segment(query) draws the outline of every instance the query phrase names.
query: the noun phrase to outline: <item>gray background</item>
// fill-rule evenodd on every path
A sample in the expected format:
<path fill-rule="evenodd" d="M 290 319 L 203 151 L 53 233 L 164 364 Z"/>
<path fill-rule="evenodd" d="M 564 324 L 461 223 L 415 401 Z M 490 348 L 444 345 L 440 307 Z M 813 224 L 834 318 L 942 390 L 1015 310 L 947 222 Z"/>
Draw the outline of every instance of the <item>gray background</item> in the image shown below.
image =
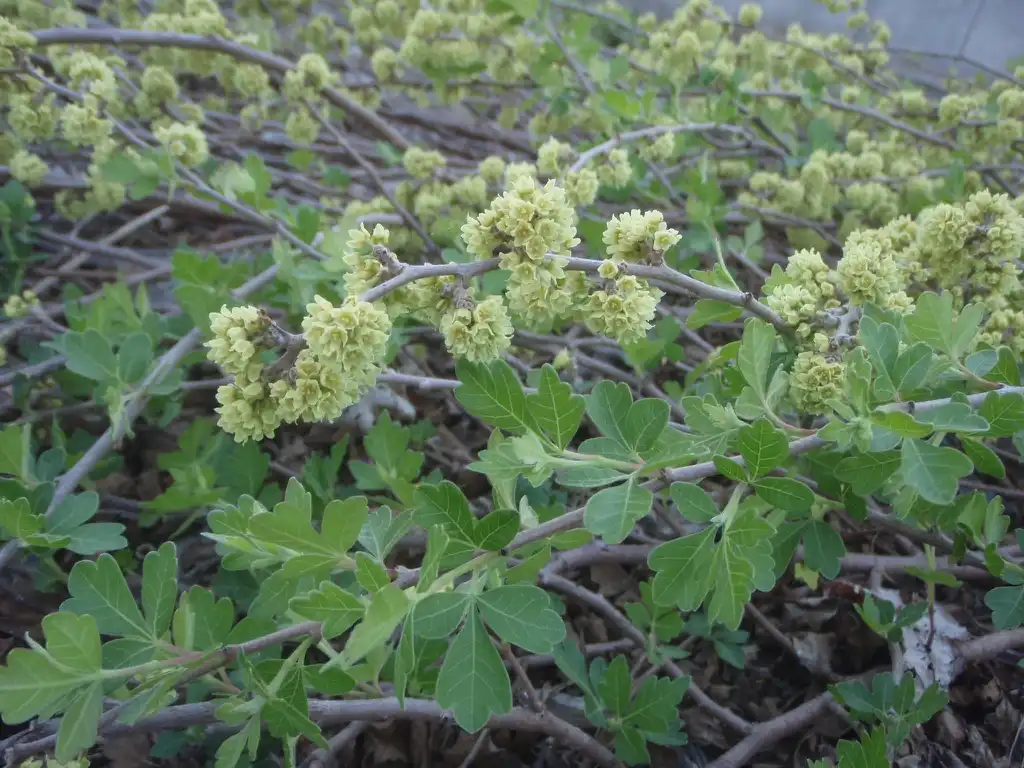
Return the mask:
<path fill-rule="evenodd" d="M 1024 0 L 867 0 L 867 9 L 872 17 L 885 20 L 892 29 L 891 47 L 898 49 L 912 49 L 923 54 L 940 54 L 940 57 L 896 53 L 894 57 L 903 72 L 937 84 L 950 73 L 950 67 L 955 66 L 960 75 L 969 75 L 979 71 L 963 61 L 955 61 L 956 57 L 963 57 L 1005 71 L 1009 60 L 1024 57 Z M 834 15 L 812 0 L 760 0 L 764 13 L 761 26 L 768 33 L 781 35 L 790 23 L 799 22 L 810 32 L 845 32 L 845 15 Z M 679 4 L 678 0 L 622 0 L 625 4 L 638 10 L 670 14 Z M 717 4 L 734 14 L 745 0 L 716 0 Z"/>

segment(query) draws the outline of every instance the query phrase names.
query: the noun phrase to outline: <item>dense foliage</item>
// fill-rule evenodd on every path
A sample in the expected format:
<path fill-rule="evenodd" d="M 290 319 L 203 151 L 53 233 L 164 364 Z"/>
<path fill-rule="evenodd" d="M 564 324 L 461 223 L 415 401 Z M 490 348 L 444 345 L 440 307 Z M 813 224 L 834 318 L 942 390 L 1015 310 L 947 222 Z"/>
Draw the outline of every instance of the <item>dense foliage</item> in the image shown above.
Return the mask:
<path fill-rule="evenodd" d="M 1024 68 L 933 88 L 914 85 L 890 66 L 889 31 L 852 0 L 828 0 L 850 34 L 817 36 L 794 26 L 778 41 L 758 31 L 760 7 L 746 4 L 734 19 L 707 0 L 687 0 L 669 20 L 558 0 L 349 0 L 330 13 L 307 1 L 159 0 L 155 3 L 4 0 L 1 4 L 0 269 L 7 321 L 0 328 L 5 427 L 0 433 L 0 578 L 54 602 L 7 654 L 0 678 L 5 757 L 25 765 L 88 765 L 104 737 L 153 733 L 152 759 L 188 754 L 221 768 L 244 764 L 324 765 L 374 722 L 451 719 L 474 738 L 466 765 L 501 731 L 539 733 L 597 765 L 646 764 L 656 750 L 681 752 L 691 735 L 732 767 L 774 750 L 783 764 L 875 768 L 916 747 L 964 669 L 1024 643 L 1024 558 L 1012 508 L 1023 432 Z M 806 675 L 776 717 L 722 705 L 698 685 L 697 647 L 740 670 L 752 645 L 745 618 Z M 758 607 L 838 597 L 885 652 L 854 667 L 805 650 Z M 829 713 L 842 715 L 839 744 L 783 742 Z M 587 567 L 629 567 L 619 601 L 587 585 Z M 719 740 L 688 734 L 680 712 L 693 704 L 730 733 Z M 581 702 L 570 718 L 554 687 Z"/>

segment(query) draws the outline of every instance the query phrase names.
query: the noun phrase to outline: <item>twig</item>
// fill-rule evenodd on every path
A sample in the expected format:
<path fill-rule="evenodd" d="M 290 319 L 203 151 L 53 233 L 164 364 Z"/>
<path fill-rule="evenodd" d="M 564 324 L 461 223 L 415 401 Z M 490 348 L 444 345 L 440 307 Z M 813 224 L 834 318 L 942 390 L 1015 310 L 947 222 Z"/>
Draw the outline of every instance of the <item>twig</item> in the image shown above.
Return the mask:
<path fill-rule="evenodd" d="M 327 749 L 318 749 L 304 762 L 302 768 L 326 768 L 333 763 L 332 757 L 339 753 L 350 743 L 357 739 L 370 724 L 366 722 L 358 721 L 351 723 L 329 740 Z"/>
<path fill-rule="evenodd" d="M 220 52 L 241 60 L 260 65 L 266 69 L 282 73 L 294 70 L 294 64 L 287 59 L 212 35 L 204 35 L 115 28 L 73 28 L 69 27 L 38 30 L 31 32 L 38 47 L 63 44 L 160 46 Z M 368 124 L 400 150 L 407 149 L 409 145 L 406 139 L 373 112 L 334 88 L 327 87 L 321 93 L 332 104 Z"/>

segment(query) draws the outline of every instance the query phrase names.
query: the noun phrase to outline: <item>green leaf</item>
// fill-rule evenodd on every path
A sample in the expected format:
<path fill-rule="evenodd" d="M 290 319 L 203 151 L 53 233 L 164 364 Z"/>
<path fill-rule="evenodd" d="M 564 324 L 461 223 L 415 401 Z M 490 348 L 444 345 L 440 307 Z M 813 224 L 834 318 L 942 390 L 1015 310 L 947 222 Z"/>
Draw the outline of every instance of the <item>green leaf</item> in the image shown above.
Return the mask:
<path fill-rule="evenodd" d="M 604 707 L 614 716 L 621 717 L 628 708 L 632 683 L 629 664 L 624 656 L 619 655 L 615 657 L 604 672 L 599 685 L 599 690 Z"/>
<path fill-rule="evenodd" d="M 303 618 L 323 622 L 322 634 L 325 639 L 330 639 L 341 634 L 363 617 L 367 607 L 356 597 L 330 581 L 322 581 L 318 589 L 303 595 L 292 598 L 289 602 L 289 609 Z"/>
<path fill-rule="evenodd" d="M 612 90 L 603 92 L 605 103 L 611 112 L 618 116 L 631 121 L 639 117 L 642 107 L 641 102 L 634 95 L 622 90 Z"/>
<path fill-rule="evenodd" d="M 839 574 L 841 557 L 847 553 L 841 536 L 828 524 L 819 520 L 811 520 L 803 530 L 804 554 L 804 562 L 811 568 L 829 579 L 835 578 Z"/>
<path fill-rule="evenodd" d="M 995 478 L 1001 479 L 1006 476 L 1006 470 L 999 456 L 982 441 L 968 438 L 963 438 L 961 442 L 964 452 L 971 460 L 978 471 Z"/>
<path fill-rule="evenodd" d="M 994 367 L 990 370 L 986 376 L 989 380 L 1014 386 L 1019 386 L 1021 382 L 1019 367 L 1016 357 L 1011 349 L 1005 346 L 1000 346 L 997 351 L 997 359 Z"/>
<path fill-rule="evenodd" d="M 65 712 L 58 729 L 55 755 L 58 761 L 68 762 L 74 759 L 77 755 L 95 744 L 97 737 L 99 720 L 103 712 L 104 688 L 102 682 L 96 682 L 87 687 L 84 691 L 80 692 Z"/>
<path fill-rule="evenodd" d="M 584 524 L 587 530 L 609 543 L 616 544 L 624 540 L 638 521 L 649 513 L 653 502 L 653 494 L 648 490 L 638 485 L 632 477 L 626 483 L 601 490 L 589 499 L 584 512 Z"/>
<path fill-rule="evenodd" d="M 675 482 L 670 488 L 670 496 L 680 514 L 692 522 L 701 523 L 709 522 L 719 514 L 719 510 L 710 495 L 698 486 L 691 483 Z"/>
<path fill-rule="evenodd" d="M 1005 437 L 1010 436 L 1024 428 L 1024 395 L 1017 393 L 1004 393 L 992 392 L 984 399 L 978 411 L 979 415 L 989 423 L 988 435 L 994 437 Z"/>
<path fill-rule="evenodd" d="M 340 555 L 348 552 L 356 542 L 368 518 L 368 506 L 367 499 L 361 495 L 342 500 L 332 500 L 324 508 L 321 526 L 321 536 L 325 544 Z"/>
<path fill-rule="evenodd" d="M 359 535 L 359 543 L 369 551 L 378 561 L 382 561 L 390 552 L 395 545 L 409 530 L 413 523 L 413 514 L 410 509 L 394 515 L 389 507 L 383 506 L 370 513 Z"/>
<path fill-rule="evenodd" d="M 747 483 L 749 479 L 746 469 L 736 461 L 730 458 L 723 456 L 714 456 L 712 460 L 716 468 L 721 474 L 737 483 Z"/>
<path fill-rule="evenodd" d="M 876 374 L 875 391 L 881 400 L 891 400 L 898 390 L 895 370 L 899 354 L 899 333 L 895 327 L 888 323 L 880 323 L 870 316 L 865 316 L 860 320 L 858 335 L 867 352 Z"/>
<path fill-rule="evenodd" d="M 199 586 L 194 586 L 180 596 L 177 609 L 172 620 L 172 635 L 176 646 L 188 650 L 210 650 L 218 648 L 225 643 L 234 622 L 234 610 L 231 600 L 225 597 L 216 599 L 211 591 Z"/>
<path fill-rule="evenodd" d="M 519 531 L 520 525 L 520 518 L 516 510 L 496 510 L 476 521 L 473 543 L 481 550 L 493 552 L 499 551 L 509 544 Z"/>
<path fill-rule="evenodd" d="M 774 562 L 772 558 L 771 538 L 775 529 L 766 521 L 757 517 L 756 512 L 748 511 L 740 515 L 728 526 L 715 550 L 712 591 L 707 607 L 708 621 L 723 623 L 730 630 L 738 629 L 745 607 L 757 585 L 770 589 L 774 584 Z M 766 577 L 771 577 L 766 585 Z"/>
<path fill-rule="evenodd" d="M 923 342 L 946 354 L 952 359 L 958 361 L 969 348 L 976 335 L 985 311 L 982 304 L 967 305 L 957 316 L 954 312 L 952 294 L 947 292 L 939 295 L 929 291 L 917 297 L 915 311 L 905 318 L 906 327 L 914 340 Z"/>
<path fill-rule="evenodd" d="M 921 423 L 908 413 L 897 411 L 877 411 L 871 415 L 873 423 L 901 437 L 908 438 L 919 438 L 927 436 L 934 431 L 930 426 Z"/>
<path fill-rule="evenodd" d="M 303 685 L 302 668 L 292 670 L 281 685 L 277 696 L 267 701 L 261 709 L 261 714 L 273 736 L 280 738 L 292 736 L 304 736 L 319 747 L 329 748 L 318 726 L 309 719 L 308 703 Z"/>
<path fill-rule="evenodd" d="M 439 705 L 452 711 L 458 725 L 468 732 L 476 732 L 485 726 L 492 715 L 507 714 L 512 708 L 511 684 L 500 654 L 491 641 L 475 608 L 471 608 L 463 627 L 446 654 L 437 682 L 435 694 Z"/>
<path fill-rule="evenodd" d="M 417 603 L 412 613 L 412 625 L 417 635 L 429 639 L 445 639 L 457 630 L 473 600 L 468 594 L 450 592 L 440 592 L 429 595 Z"/>
<path fill-rule="evenodd" d="M 23 539 L 34 534 L 40 533 L 43 529 L 43 516 L 32 513 L 28 498 L 23 497 L 15 500 L 0 499 L 0 530 L 6 538 Z"/>
<path fill-rule="evenodd" d="M 717 527 L 709 526 L 703 531 L 664 543 L 652 550 L 648 558 L 648 565 L 656 573 L 652 586 L 652 597 L 658 606 L 677 605 L 681 611 L 688 612 L 698 608 L 711 587 L 712 569 Z"/>
<path fill-rule="evenodd" d="M 169 630 L 178 594 L 177 579 L 177 557 L 174 543 L 167 541 L 158 549 L 147 554 L 143 563 L 142 603 L 151 636 L 158 638 Z"/>
<path fill-rule="evenodd" d="M 892 474 L 899 468 L 902 460 L 899 452 L 894 450 L 874 453 L 859 454 L 845 457 L 836 465 L 834 475 L 839 480 L 850 485 L 856 495 L 864 497 L 881 488 Z"/>
<path fill-rule="evenodd" d="M 101 634 L 123 637 L 135 637 L 156 640 L 152 633 L 150 625 L 143 617 L 115 559 L 108 554 L 102 554 L 94 562 L 80 561 L 72 568 L 68 581 L 68 590 L 71 597 L 62 604 L 61 609 L 82 615 L 89 615 L 94 618 Z"/>
<path fill-rule="evenodd" d="M 376 592 L 391 583 L 386 568 L 367 553 L 359 552 L 356 556 L 356 577 L 359 584 L 370 593 Z"/>
<path fill-rule="evenodd" d="M 757 496 L 773 506 L 791 513 L 803 513 L 809 511 L 814 501 L 814 492 L 803 483 L 794 479 L 788 478 L 765 477 L 760 479 L 753 484 Z"/>
<path fill-rule="evenodd" d="M 760 402 L 765 402 L 768 370 L 775 347 L 777 335 L 773 325 L 752 317 L 746 324 L 737 358 L 737 366 L 748 384 L 754 391 Z"/>
<path fill-rule="evenodd" d="M 394 631 L 402 622 L 410 608 L 409 601 L 401 589 L 393 585 L 389 585 L 375 594 L 366 612 L 365 618 L 358 625 L 349 638 L 339 659 L 344 667 L 350 667 L 388 640 Z"/>
<path fill-rule="evenodd" d="M 992 611 L 992 621 L 996 629 L 1003 630 L 1017 627 L 1024 624 L 1024 585 L 995 587 L 985 595 L 985 603 Z"/>
<path fill-rule="evenodd" d="M 122 342 L 117 354 L 118 364 L 118 375 L 122 383 L 133 384 L 141 380 L 149 369 L 153 359 L 153 343 L 149 335 L 143 332 L 138 332 L 130 335 Z"/>
<path fill-rule="evenodd" d="M 551 607 L 550 599 L 542 589 L 531 585 L 519 584 L 502 586 L 482 593 L 478 598 L 477 603 L 481 615 L 488 626 L 504 641 L 525 649 L 533 653 L 546 654 L 565 638 L 566 632 L 563 620 Z"/>
<path fill-rule="evenodd" d="M 654 677 L 646 678 L 625 711 L 624 723 L 634 726 L 647 733 L 658 734 L 677 732 L 679 728 L 678 708 L 690 683 L 690 678 L 685 676 L 674 679 Z"/>
<path fill-rule="evenodd" d="M 8 474 L 21 478 L 25 472 L 25 461 L 28 455 L 28 443 L 31 433 L 31 424 L 20 426 L 12 424 L 0 431 L 0 474 Z"/>
<path fill-rule="evenodd" d="M 102 680 L 100 637 L 92 616 L 80 616 L 62 612 L 48 615 L 41 620 L 48 656 L 29 649 L 15 648 L 8 653 L 5 666 L 0 667 L 0 713 L 7 724 L 23 723 L 41 713 L 52 709 L 55 704 L 80 687 Z"/>
<path fill-rule="evenodd" d="M 915 416 L 918 421 L 930 424 L 935 431 L 958 432 L 985 432 L 989 427 L 988 421 L 974 413 L 968 403 L 958 402 L 953 402 L 925 411 Z"/>
<path fill-rule="evenodd" d="M 542 368 L 537 392 L 526 395 L 527 405 L 537 425 L 545 431 L 559 449 L 564 449 L 576 434 L 586 407 L 586 401 L 582 396 L 574 394 L 570 385 L 561 381 L 551 364 L 545 364 Z"/>
<path fill-rule="evenodd" d="M 927 378 L 932 366 L 933 353 L 930 347 L 922 341 L 909 346 L 901 352 L 892 373 L 893 383 L 898 393 L 905 393 L 910 392 L 923 384 Z"/>
<path fill-rule="evenodd" d="M 470 510 L 468 501 L 460 488 L 452 482 L 446 480 L 436 485 L 421 484 L 416 488 L 414 497 L 415 505 L 414 518 L 417 524 L 429 530 L 432 526 L 439 525 L 444 527 L 450 534 L 463 541 L 471 543 L 475 542 L 475 520 Z"/>
<path fill-rule="evenodd" d="M 461 358 L 456 365 L 456 375 L 461 384 L 455 391 L 456 398 L 468 412 L 496 427 L 515 433 L 522 433 L 533 428 L 535 423 L 529 412 L 526 395 L 519 380 L 510 365 L 501 359 L 487 364 L 470 362 Z"/>
<path fill-rule="evenodd" d="M 667 426 L 669 417 L 669 404 L 662 400 L 646 398 L 634 403 L 629 388 L 626 384 L 604 380 L 598 383 L 586 398 L 587 413 L 602 435 L 613 440 L 632 454 L 642 454 L 652 449 Z"/>
<path fill-rule="evenodd" d="M 711 323 L 718 322 L 727 323 L 738 319 L 742 314 L 742 308 L 725 302 L 709 299 L 699 299 L 694 306 L 693 311 L 687 316 L 686 323 L 687 328 L 691 330 L 697 330 Z"/>
<path fill-rule="evenodd" d="M 101 382 L 118 382 L 118 362 L 110 343 L 104 336 L 94 329 L 89 329 L 83 333 L 73 332 L 65 334 L 63 348 L 67 360 L 66 367 L 76 374 Z"/>
<path fill-rule="evenodd" d="M 783 464 L 789 455 L 789 445 L 785 434 L 771 425 L 767 420 L 762 419 L 739 430 L 737 440 L 737 446 L 746 463 L 750 477 L 754 478 L 767 473 Z"/>
<path fill-rule="evenodd" d="M 973 472 L 973 465 L 968 457 L 953 448 L 934 446 L 925 441 L 908 439 L 903 442 L 901 457 L 901 465 L 904 481 L 924 499 L 935 504 L 944 505 L 952 503 L 956 496 L 959 480 Z"/>

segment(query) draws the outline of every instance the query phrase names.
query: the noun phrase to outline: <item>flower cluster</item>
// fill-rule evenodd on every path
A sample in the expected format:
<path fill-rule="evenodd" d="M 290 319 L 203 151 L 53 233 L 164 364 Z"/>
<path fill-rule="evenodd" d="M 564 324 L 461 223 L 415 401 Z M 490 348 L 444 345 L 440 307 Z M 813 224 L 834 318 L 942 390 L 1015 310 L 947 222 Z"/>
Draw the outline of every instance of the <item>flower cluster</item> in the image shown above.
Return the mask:
<path fill-rule="evenodd" d="M 32 308 L 40 306 L 40 302 L 35 292 L 31 290 L 25 290 L 20 295 L 14 294 L 8 297 L 3 308 L 3 312 L 8 318 L 15 319 L 24 317 L 28 315 Z"/>
<path fill-rule="evenodd" d="M 482 260 L 498 256 L 501 268 L 510 272 L 506 296 L 511 310 L 527 324 L 540 325 L 566 313 L 572 304 L 573 296 L 566 284 L 565 266 L 571 249 L 579 243 L 576 233 L 574 209 L 569 205 L 564 189 L 551 180 L 542 185 L 530 175 L 522 174 L 514 178 L 505 192 L 493 200 L 490 206 L 477 216 L 469 218 L 462 228 L 462 236 L 468 252 Z"/>
<path fill-rule="evenodd" d="M 663 295 L 661 290 L 650 286 L 645 280 L 623 273 L 614 261 L 609 260 L 602 263 L 599 273 L 603 280 L 601 286 L 592 292 L 580 306 L 579 312 L 587 326 L 594 333 L 608 336 L 624 344 L 633 343 L 645 337 L 652 326 L 657 306 Z"/>
<path fill-rule="evenodd" d="M 316 295 L 302 323 L 304 336 L 293 336 L 278 329 L 265 314 L 253 307 L 224 308 L 210 315 L 212 338 L 206 343 L 209 358 L 235 377 L 233 382 L 219 388 L 217 393 L 219 425 L 239 442 L 272 436 L 282 423 L 330 420 L 339 417 L 344 409 L 358 400 L 377 378 L 390 335 L 391 323 L 386 312 L 355 297 L 348 298 L 339 307 Z M 284 351 L 276 362 L 265 364 L 265 352 L 283 346 Z"/>
<path fill-rule="evenodd" d="M 602 239 L 607 248 L 608 255 L 615 261 L 639 262 L 644 261 L 659 263 L 663 260 L 664 253 L 682 238 L 677 231 L 667 227 L 662 213 L 656 210 L 641 212 L 638 208 L 611 217 L 606 226 Z"/>

